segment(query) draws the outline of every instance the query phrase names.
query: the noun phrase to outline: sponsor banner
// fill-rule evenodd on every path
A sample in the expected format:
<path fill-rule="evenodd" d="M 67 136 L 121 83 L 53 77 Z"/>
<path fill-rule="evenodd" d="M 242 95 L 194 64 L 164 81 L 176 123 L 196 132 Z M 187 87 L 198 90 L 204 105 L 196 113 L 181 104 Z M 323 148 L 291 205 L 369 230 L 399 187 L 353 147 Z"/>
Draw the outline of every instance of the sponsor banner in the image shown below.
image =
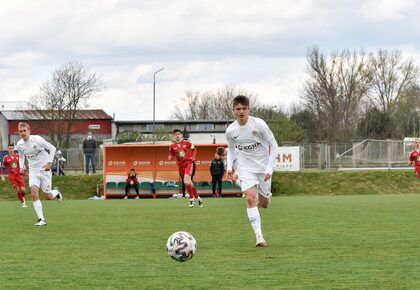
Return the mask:
<path fill-rule="evenodd" d="M 175 156 L 172 160 L 168 160 L 169 148 L 169 143 L 164 145 L 162 144 L 129 144 L 131 145 L 118 144 L 106 145 L 104 148 L 104 170 L 105 176 L 109 171 L 116 175 L 119 171 L 121 175 L 127 174 L 131 168 L 135 169 L 139 175 L 147 171 L 151 171 L 155 177 L 164 180 L 179 180 L 179 175 L 177 162 Z M 196 166 L 196 174 L 194 180 L 207 181 L 211 181 L 211 177 L 209 169 L 212 161 L 215 157 L 216 147 L 221 146 L 227 147 L 223 144 L 217 144 L 201 145 L 195 145 L 197 150 L 197 154 L 195 162 Z"/>
<path fill-rule="evenodd" d="M 275 166 L 275 170 L 278 171 L 299 171 L 300 169 L 300 147 L 279 147 L 278 150 L 276 158 Z"/>

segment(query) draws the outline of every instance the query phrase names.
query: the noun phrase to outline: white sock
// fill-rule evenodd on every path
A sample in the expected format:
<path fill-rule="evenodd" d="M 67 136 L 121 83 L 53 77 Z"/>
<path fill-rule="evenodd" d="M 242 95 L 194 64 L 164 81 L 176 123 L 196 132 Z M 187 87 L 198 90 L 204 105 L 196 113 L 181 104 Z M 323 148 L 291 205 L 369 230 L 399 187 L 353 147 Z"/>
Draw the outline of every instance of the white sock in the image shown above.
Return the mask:
<path fill-rule="evenodd" d="M 57 189 L 53 189 L 51 192 L 54 199 L 59 193 L 59 191 Z"/>
<path fill-rule="evenodd" d="M 247 212 L 249 220 L 253 229 L 255 234 L 257 237 L 262 236 L 261 223 L 261 221 L 259 211 L 257 207 L 252 207 L 254 208 L 247 208 Z"/>
<path fill-rule="evenodd" d="M 194 202 L 194 198 L 190 198 L 190 202 Z"/>
<path fill-rule="evenodd" d="M 35 200 L 37 201 L 33 201 L 33 205 L 37 216 L 39 217 L 37 218 L 44 220 L 45 222 L 45 219 L 43 215 L 43 213 L 42 204 L 40 200 Z"/>

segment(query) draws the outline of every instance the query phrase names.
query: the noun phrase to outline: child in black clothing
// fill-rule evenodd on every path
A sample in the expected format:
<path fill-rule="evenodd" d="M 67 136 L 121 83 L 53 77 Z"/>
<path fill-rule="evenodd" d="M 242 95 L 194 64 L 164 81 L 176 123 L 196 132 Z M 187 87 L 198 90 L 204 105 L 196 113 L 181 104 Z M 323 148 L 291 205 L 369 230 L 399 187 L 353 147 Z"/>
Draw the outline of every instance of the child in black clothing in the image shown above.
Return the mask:
<path fill-rule="evenodd" d="M 225 169 L 225 165 L 223 160 L 222 157 L 223 156 L 220 150 L 218 150 L 215 154 L 215 158 L 212 162 L 210 166 L 210 171 L 212 178 L 212 189 L 213 197 L 216 197 L 216 185 L 218 185 L 218 188 L 217 197 L 221 197 L 222 195 L 222 179 L 224 175 Z"/>

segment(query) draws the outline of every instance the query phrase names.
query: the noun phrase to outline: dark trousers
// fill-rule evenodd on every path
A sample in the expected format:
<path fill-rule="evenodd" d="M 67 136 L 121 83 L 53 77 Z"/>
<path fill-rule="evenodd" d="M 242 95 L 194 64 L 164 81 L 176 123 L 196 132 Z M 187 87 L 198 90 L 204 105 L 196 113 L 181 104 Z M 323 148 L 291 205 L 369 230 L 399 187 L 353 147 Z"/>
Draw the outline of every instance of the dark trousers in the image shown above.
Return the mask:
<path fill-rule="evenodd" d="M 86 170 L 86 174 L 89 174 L 89 166 L 91 162 L 92 168 L 92 172 L 95 173 L 96 173 L 96 158 L 95 153 L 87 153 L 85 154 Z"/>
<path fill-rule="evenodd" d="M 125 195 L 127 195 L 130 187 L 134 187 L 135 190 L 137 195 L 139 195 L 139 185 L 138 183 L 134 183 L 132 186 L 130 183 L 126 183 L 125 190 Z"/>
<path fill-rule="evenodd" d="M 212 176 L 212 190 L 213 196 L 216 196 L 216 185 L 218 185 L 218 192 L 217 197 L 222 196 L 222 177 L 218 176 Z"/>

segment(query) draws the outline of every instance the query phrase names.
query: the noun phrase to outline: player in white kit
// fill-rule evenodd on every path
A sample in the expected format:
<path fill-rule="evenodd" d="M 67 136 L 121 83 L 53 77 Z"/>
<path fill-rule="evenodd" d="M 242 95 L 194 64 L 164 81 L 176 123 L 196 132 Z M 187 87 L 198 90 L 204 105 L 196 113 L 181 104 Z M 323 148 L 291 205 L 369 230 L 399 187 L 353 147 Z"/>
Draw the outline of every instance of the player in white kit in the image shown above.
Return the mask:
<path fill-rule="evenodd" d="M 264 208 L 268 207 L 271 195 L 271 178 L 275 162 L 278 146 L 273 134 L 267 125 L 262 119 L 250 116 L 249 99 L 244 96 L 236 96 L 233 101 L 233 111 L 237 120 L 229 126 L 226 131 L 226 137 L 228 142 L 227 169 L 229 179 L 234 179 L 234 174 L 232 169 L 235 156 L 237 157 L 237 174 L 241 186 L 241 190 L 246 197 L 247 201 L 247 214 L 252 227 L 256 236 L 256 247 L 262 247 L 267 245 L 262 233 L 261 226 L 261 221 L 257 203 Z"/>
<path fill-rule="evenodd" d="M 51 189 L 52 183 L 52 175 L 51 168 L 56 148 L 39 135 L 30 135 L 30 126 L 26 123 L 20 122 L 18 125 L 18 129 L 21 139 L 18 141 L 16 146 L 20 156 L 19 163 L 22 174 L 26 170 L 25 161 L 25 156 L 28 161 L 29 173 L 29 185 L 33 202 L 34 209 L 38 218 L 38 222 L 34 226 L 45 226 L 46 222 L 43 213 L 42 204 L 39 198 L 39 188 L 44 192 L 45 199 L 50 200 L 54 198 L 61 202 L 63 198 L 60 192 L 56 189 Z"/>

